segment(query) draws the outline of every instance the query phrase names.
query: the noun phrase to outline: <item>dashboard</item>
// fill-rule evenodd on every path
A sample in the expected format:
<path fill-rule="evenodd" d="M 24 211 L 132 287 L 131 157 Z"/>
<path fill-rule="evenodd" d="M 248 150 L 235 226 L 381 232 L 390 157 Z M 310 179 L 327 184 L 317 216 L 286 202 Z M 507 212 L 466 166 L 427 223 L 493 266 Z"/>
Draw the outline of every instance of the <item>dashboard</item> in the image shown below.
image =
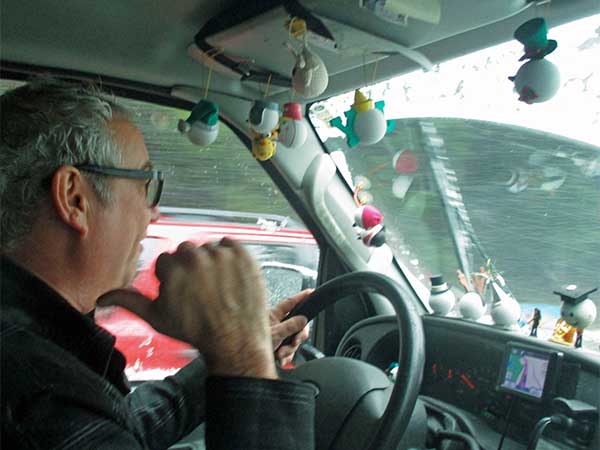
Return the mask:
<path fill-rule="evenodd" d="M 553 413 L 552 399 L 556 397 L 581 401 L 600 409 L 600 358 L 588 353 L 469 321 L 430 315 L 423 317 L 426 345 L 426 357 L 420 398 L 436 410 L 442 410 L 461 423 L 461 430 L 475 435 L 481 448 L 495 450 L 502 439 L 503 449 L 524 449 L 535 426 L 540 419 Z M 385 371 L 394 365 L 398 358 L 399 338 L 395 316 L 369 318 L 356 324 L 345 334 L 335 354 L 362 360 Z M 560 363 L 553 367 L 554 382 L 546 388 L 544 397 L 539 399 L 516 394 L 497 388 L 506 370 L 507 346 L 508 342 L 541 353 L 560 355 Z M 585 449 L 600 448 L 599 431 L 582 436 L 582 432 L 566 434 L 548 427 L 537 449 Z"/>

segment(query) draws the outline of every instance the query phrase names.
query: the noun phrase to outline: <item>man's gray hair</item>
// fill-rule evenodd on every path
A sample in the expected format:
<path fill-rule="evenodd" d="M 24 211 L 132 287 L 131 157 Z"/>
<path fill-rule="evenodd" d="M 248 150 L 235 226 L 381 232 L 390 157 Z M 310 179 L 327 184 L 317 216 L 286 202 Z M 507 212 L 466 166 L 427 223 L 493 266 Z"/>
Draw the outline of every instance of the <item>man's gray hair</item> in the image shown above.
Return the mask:
<path fill-rule="evenodd" d="M 108 127 L 108 121 L 115 115 L 129 116 L 126 110 L 110 99 L 96 87 L 92 85 L 71 84 L 49 79 L 40 79 L 3 94 L 0 99 L 0 250 L 4 252 L 11 250 L 30 232 L 43 202 L 48 200 L 51 177 L 58 168 L 63 165 L 93 164 L 117 167 L 121 161 L 121 152 Z M 86 173 L 86 177 L 103 203 L 111 202 L 111 192 L 109 180 L 102 176 Z"/>

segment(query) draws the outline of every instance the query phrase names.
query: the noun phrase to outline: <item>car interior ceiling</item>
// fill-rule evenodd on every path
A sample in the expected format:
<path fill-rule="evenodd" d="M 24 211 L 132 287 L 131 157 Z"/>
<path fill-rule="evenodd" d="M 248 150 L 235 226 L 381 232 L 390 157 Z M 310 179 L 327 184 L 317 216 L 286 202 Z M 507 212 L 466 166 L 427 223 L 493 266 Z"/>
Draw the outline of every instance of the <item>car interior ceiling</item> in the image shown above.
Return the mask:
<path fill-rule="evenodd" d="M 236 17 L 249 10 L 251 15 L 283 2 L 274 0 L 245 2 L 225 1 L 218 4 L 208 1 L 183 1 L 166 13 L 159 2 L 148 5 L 142 1 L 125 2 L 117 7 L 108 9 L 99 4 L 93 5 L 74 1 L 64 2 L 54 0 L 43 4 L 3 2 L 3 16 L 12 18 L 2 23 L 6 30 L 3 46 L 3 68 L 34 66 L 72 71 L 79 76 L 102 74 L 109 79 L 129 81 L 135 91 L 136 81 L 142 90 L 144 85 L 153 86 L 156 91 L 187 86 L 195 89 L 209 70 L 175 49 L 187 49 L 191 45 L 190 36 L 196 35 L 211 19 L 220 15 Z M 525 7 L 529 1 L 497 2 L 462 1 L 460 8 L 445 6 L 440 27 L 414 21 L 403 27 L 380 28 L 380 22 L 363 14 L 356 1 L 322 2 L 316 1 L 299 2 L 322 20 L 339 20 L 339 26 L 364 33 L 365 39 L 384 39 L 389 46 L 402 45 L 423 53 L 434 63 L 510 39 L 512 30 L 532 14 Z M 596 0 L 579 0 L 575 9 L 568 0 L 553 0 L 548 18 L 549 26 L 556 26 L 589 14 L 597 8 Z M 364 79 L 360 59 L 355 66 L 338 72 L 333 68 L 329 86 L 322 98 L 351 90 Z M 211 82 L 211 91 L 252 99 L 264 86 L 250 82 L 237 82 L 215 72 Z M 418 68 L 416 63 L 405 57 L 393 54 L 379 64 L 375 82 Z M 270 20 L 244 34 L 244 38 L 258 42 L 263 34 L 276 33 Z M 276 66 L 278 60 L 290 58 L 286 48 L 277 53 L 261 55 L 266 67 Z M 127 45 L 115 55 L 114 50 L 122 39 L 118 32 L 106 33 L 106 29 L 139 31 L 127 36 Z M 56 18 L 52 28 L 45 26 L 45 19 L 58 9 L 69 10 Z M 80 31 L 85 38 L 75 44 L 70 42 L 68 30 Z M 281 89 L 281 98 L 286 96 L 286 89 Z M 143 5 L 144 15 L 138 14 Z M 87 57 L 92 51 L 96 58 Z M 469 15 L 460 12 L 469 10 Z M 236 38 L 233 30 L 231 39 Z M 61 48 L 59 55 L 55 48 Z"/>
<path fill-rule="evenodd" d="M 293 60 L 287 48 L 271 51 L 273 44 L 286 30 L 281 30 L 281 19 L 291 10 L 305 14 L 323 27 L 360 37 L 350 45 L 362 43 L 372 52 L 380 46 L 386 55 L 365 61 L 364 53 L 347 46 L 337 50 L 347 57 L 331 68 L 328 90 L 306 104 L 340 94 L 365 85 L 365 71 L 372 74 L 371 84 L 508 40 L 517 26 L 532 17 L 531 8 L 545 8 L 549 28 L 600 12 L 599 0 L 554 0 L 533 6 L 533 1 L 462 0 L 456 9 L 450 0 L 443 1 L 443 16 L 438 27 L 422 21 L 410 21 L 403 27 L 383 27 L 378 19 L 364 14 L 357 0 L 326 2 L 318 0 L 289 1 L 187 0 L 170 3 L 135 0 L 110 4 L 72 0 L 51 0 L 43 2 L 2 1 L 2 78 L 26 80 L 37 74 L 50 74 L 63 79 L 102 81 L 103 86 L 118 95 L 189 110 L 205 95 L 205 85 L 210 77 L 209 99 L 219 104 L 222 121 L 228 124 L 250 151 L 251 141 L 246 131 L 248 112 L 254 99 L 266 96 L 265 89 L 271 89 L 271 101 L 283 103 L 291 100 L 290 80 L 284 76 L 271 86 L 259 69 L 282 72 L 279 67 Z M 540 417 L 550 414 L 551 398 L 533 401 L 498 391 L 497 365 L 504 360 L 507 340 L 527 348 L 527 341 L 500 330 L 428 315 L 429 308 L 419 301 L 420 295 L 398 262 L 393 262 L 388 274 L 409 294 L 414 308 L 423 316 L 426 355 L 424 385 L 428 385 L 418 403 L 424 414 L 408 426 L 410 439 L 422 439 L 421 430 L 426 429 L 428 442 L 422 447 L 450 450 L 464 448 L 496 449 L 499 440 L 504 449 L 525 450 L 532 428 Z M 345 183 L 313 128 L 302 152 L 278 154 L 261 165 L 314 235 L 320 250 L 318 285 L 350 272 L 370 270 L 372 256 L 360 240 L 339 237 L 354 236 L 353 222 L 332 223 L 332 218 L 348 218 L 355 209 L 352 189 Z M 360 359 L 383 370 L 389 369 L 403 347 L 402 336 L 389 301 L 370 291 L 351 294 L 346 300 L 328 305 L 318 317 L 311 342 L 328 356 L 349 356 L 359 348 Z M 553 441 L 537 448 L 593 449 L 600 444 L 597 417 L 600 365 L 599 358 L 567 350 L 560 352 L 561 365 L 553 368 L 556 378 L 551 397 L 564 399 L 563 410 L 578 412 L 576 401 L 589 401 L 594 407 L 581 413 L 586 426 L 585 439 L 574 433 L 549 432 Z M 197 57 L 198 46 L 249 48 L 248 53 L 258 68 L 249 79 L 239 73 L 234 77 L 226 75 L 227 68 L 208 69 Z M 451 377 L 459 367 L 437 367 L 442 359 L 457 364 L 481 383 L 476 389 Z M 202 449 L 194 434 L 174 449 Z M 542 342 L 536 349 L 557 357 L 556 349 Z M 73 29 L 84 37 L 77 42 L 71 41 Z M 331 448 L 343 448 L 344 439 L 338 439 Z M 340 426 L 346 431 L 352 421 Z M 329 217 L 322 212 L 326 203 Z M 230 63 L 223 58 L 222 67 Z M 384 397 L 392 395 L 388 388 Z"/>

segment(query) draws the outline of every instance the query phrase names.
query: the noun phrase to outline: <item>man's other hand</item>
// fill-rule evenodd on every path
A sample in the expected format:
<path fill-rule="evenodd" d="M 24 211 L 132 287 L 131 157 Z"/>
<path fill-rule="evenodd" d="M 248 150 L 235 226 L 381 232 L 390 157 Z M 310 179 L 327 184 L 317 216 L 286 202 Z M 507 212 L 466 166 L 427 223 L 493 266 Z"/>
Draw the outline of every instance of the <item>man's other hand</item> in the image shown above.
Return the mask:
<path fill-rule="evenodd" d="M 282 367 L 290 363 L 295 353 L 299 347 L 309 336 L 309 329 L 307 323 L 307 318 L 303 316 L 296 316 L 286 319 L 286 317 L 293 308 L 312 293 L 314 289 L 307 289 L 279 303 L 269 311 L 269 319 L 271 327 L 271 336 L 273 349 L 277 349 L 276 356 Z M 277 348 L 286 337 L 296 334 L 291 344 Z"/>

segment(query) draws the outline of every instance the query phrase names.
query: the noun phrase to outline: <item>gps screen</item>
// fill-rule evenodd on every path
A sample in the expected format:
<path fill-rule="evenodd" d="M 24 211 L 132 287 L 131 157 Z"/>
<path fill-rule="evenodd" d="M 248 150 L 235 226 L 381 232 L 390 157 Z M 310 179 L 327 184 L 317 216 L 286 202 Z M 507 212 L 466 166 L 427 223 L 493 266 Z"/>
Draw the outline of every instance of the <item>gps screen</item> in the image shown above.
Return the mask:
<path fill-rule="evenodd" d="M 550 355 L 518 347 L 512 347 L 509 352 L 505 361 L 504 376 L 501 382 L 500 387 L 513 392 L 518 393 L 538 399 L 542 397 L 546 380 L 550 359 Z"/>

